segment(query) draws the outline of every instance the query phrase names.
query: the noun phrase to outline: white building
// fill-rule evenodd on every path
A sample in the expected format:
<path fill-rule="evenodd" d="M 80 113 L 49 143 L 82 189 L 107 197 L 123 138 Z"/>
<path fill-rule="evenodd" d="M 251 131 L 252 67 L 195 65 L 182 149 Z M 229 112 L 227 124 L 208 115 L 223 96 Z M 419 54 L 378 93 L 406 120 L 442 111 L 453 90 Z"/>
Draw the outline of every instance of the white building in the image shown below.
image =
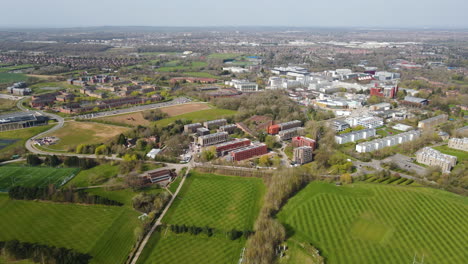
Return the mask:
<path fill-rule="evenodd" d="M 234 80 L 224 82 L 226 85 L 231 86 L 238 90 L 242 92 L 254 92 L 258 91 L 258 84 L 247 80 L 242 80 L 232 79 Z"/>
<path fill-rule="evenodd" d="M 430 166 L 437 166 L 441 168 L 442 172 L 446 173 L 450 173 L 450 170 L 455 166 L 457 161 L 457 157 L 445 154 L 442 153 L 436 150 L 429 147 L 426 147 L 416 152 L 416 158 L 417 162 Z"/>
<path fill-rule="evenodd" d="M 232 73 L 245 73 L 249 72 L 249 70 L 244 68 L 238 67 L 223 67 L 223 71 L 228 71 Z"/>
<path fill-rule="evenodd" d="M 392 128 L 396 130 L 403 131 L 408 131 L 413 129 L 413 127 L 411 126 L 398 123 L 399 124 L 394 125 Z"/>
<path fill-rule="evenodd" d="M 360 153 L 366 152 L 370 152 L 384 148 L 393 146 L 414 140 L 420 137 L 420 130 L 413 130 L 399 134 L 378 139 L 367 142 L 360 143 L 356 145 L 356 151 Z"/>
<path fill-rule="evenodd" d="M 468 138 L 464 137 L 466 138 L 451 138 L 448 142 L 448 147 L 454 149 L 462 150 L 463 151 L 467 151 L 468 153 Z"/>
<path fill-rule="evenodd" d="M 363 139 L 365 139 L 376 136 L 376 130 L 374 129 L 362 129 L 364 130 L 354 131 L 352 132 L 339 135 L 336 135 L 335 138 L 336 143 L 340 144 L 344 144 L 350 142 L 354 142 Z"/>
<path fill-rule="evenodd" d="M 374 78 L 380 81 L 388 81 L 401 78 L 400 77 L 400 74 L 398 73 L 382 71 L 375 73 Z"/>
<path fill-rule="evenodd" d="M 360 126 L 358 125 L 368 128 L 376 128 L 384 125 L 383 118 L 371 116 L 364 116 L 362 117 L 349 117 L 345 119 L 345 123 L 346 121 L 351 127 Z"/>
<path fill-rule="evenodd" d="M 276 67 L 271 70 L 271 73 L 279 75 L 284 75 L 296 77 L 300 77 L 309 75 L 310 73 L 308 70 L 302 67 L 293 66 L 289 66 L 287 67 Z"/>
<path fill-rule="evenodd" d="M 155 159 L 155 158 L 161 151 L 161 149 L 153 149 L 149 152 L 148 152 L 146 156 L 149 158 L 154 159 Z"/>

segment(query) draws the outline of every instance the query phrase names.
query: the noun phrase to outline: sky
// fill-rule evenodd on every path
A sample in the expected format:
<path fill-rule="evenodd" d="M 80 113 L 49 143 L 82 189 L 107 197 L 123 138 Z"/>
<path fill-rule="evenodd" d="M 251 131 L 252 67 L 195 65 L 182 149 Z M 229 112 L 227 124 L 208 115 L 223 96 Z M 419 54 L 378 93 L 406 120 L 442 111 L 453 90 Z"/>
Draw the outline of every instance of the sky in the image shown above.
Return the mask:
<path fill-rule="evenodd" d="M 93 26 L 188 26 L 202 27 L 207 26 L 277 26 L 300 27 L 355 27 L 378 28 L 468 28 L 468 0 L 462 0 L 310 0 L 233 0 L 229 1 L 217 0 L 83 0 L 76 1 L 65 0 L 0 0 L 0 27 L 70 27 Z"/>

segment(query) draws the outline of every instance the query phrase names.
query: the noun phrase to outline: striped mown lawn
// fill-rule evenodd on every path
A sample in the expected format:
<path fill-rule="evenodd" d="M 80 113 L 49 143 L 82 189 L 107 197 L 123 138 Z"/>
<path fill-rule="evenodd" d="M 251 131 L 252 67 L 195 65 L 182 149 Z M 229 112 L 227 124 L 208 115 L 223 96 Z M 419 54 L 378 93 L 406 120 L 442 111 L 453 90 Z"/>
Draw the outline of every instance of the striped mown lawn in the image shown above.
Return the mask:
<path fill-rule="evenodd" d="M 294 239 L 311 243 L 318 248 L 329 263 L 411 263 L 416 253 L 420 259 L 424 253 L 424 263 L 430 264 L 455 263 L 466 263 L 468 257 L 466 247 L 468 243 L 468 199 L 448 192 L 422 187 L 399 186 L 361 183 L 338 187 L 334 185 L 321 182 L 313 182 L 289 201 L 278 215 L 279 220 L 287 225 Z"/>
<path fill-rule="evenodd" d="M 259 211 L 264 190 L 264 186 L 262 180 L 257 178 L 247 178 L 209 174 L 205 174 L 194 171 L 192 171 L 183 186 L 177 198 L 166 216 L 164 217 L 163 222 L 168 224 L 191 225 L 202 227 L 207 226 L 224 230 L 230 230 L 234 228 L 239 230 L 252 229 L 255 220 Z"/>
<path fill-rule="evenodd" d="M 60 247 L 72 248 L 84 253 L 88 253 L 93 256 L 91 263 L 100 264 L 109 264 L 124 263 L 136 240 L 135 229 L 140 228 L 141 224 L 137 217 L 138 213 L 125 207 L 94 205 L 85 205 L 44 202 L 10 200 L 6 194 L 0 194 L 0 241 L 4 241 L 16 239 L 21 241 L 32 242 Z"/>
<path fill-rule="evenodd" d="M 64 180 L 73 175 L 77 174 L 79 170 L 75 168 L 60 168 L 38 167 L 32 167 L 0 166 L 0 190 L 8 190 L 10 187 L 20 185 L 18 186 L 31 187 L 44 187 L 50 184 L 54 184 L 56 186 L 60 186 Z"/>

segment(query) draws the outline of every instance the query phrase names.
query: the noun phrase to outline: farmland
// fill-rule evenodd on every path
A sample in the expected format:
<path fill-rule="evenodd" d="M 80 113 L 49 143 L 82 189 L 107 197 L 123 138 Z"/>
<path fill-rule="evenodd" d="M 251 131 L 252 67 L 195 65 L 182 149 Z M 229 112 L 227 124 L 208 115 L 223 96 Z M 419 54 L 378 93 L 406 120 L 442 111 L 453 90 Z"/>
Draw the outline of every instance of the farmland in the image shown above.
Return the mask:
<path fill-rule="evenodd" d="M 29 167 L 7 166 L 0 166 L 0 190 L 6 190 L 13 186 L 17 185 L 27 187 L 44 187 L 49 184 L 53 184 L 56 186 L 60 186 L 63 181 L 72 175 L 78 173 L 77 169 L 73 168 L 58 168 L 36 167 Z"/>
<path fill-rule="evenodd" d="M 91 263 L 108 264 L 124 263 L 136 239 L 136 231 L 141 225 L 137 218 L 138 213 L 125 207 L 95 205 L 59 204 L 55 203 L 11 200 L 5 195 L 0 193 L 0 231 L 0 241 L 11 240 L 15 239 L 27 242 L 33 242 L 61 247 L 72 248 L 84 253 L 88 253 L 93 256 Z M 32 223 L 35 228 L 30 228 Z"/>
<path fill-rule="evenodd" d="M 278 216 L 281 222 L 285 224 L 293 239 L 310 243 L 320 249 L 322 255 L 327 259 L 327 263 L 410 263 L 416 253 L 420 257 L 424 254 L 424 263 L 464 263 L 466 259 L 464 245 L 468 244 L 468 237 L 466 231 L 468 227 L 468 200 L 464 197 L 443 191 L 421 187 L 399 186 L 360 183 L 339 187 L 321 182 L 315 182 L 310 184 L 288 202 Z"/>
<path fill-rule="evenodd" d="M 101 118 L 96 119 L 101 120 L 118 124 L 122 124 L 135 126 L 140 125 L 149 125 L 151 122 L 143 118 L 143 112 L 134 112 L 134 113 L 112 116 Z M 200 103 L 191 103 L 185 104 L 172 106 L 161 108 L 159 108 L 161 111 L 166 113 L 170 116 L 175 116 L 189 113 L 203 110 L 210 109 L 210 107 L 208 104 Z"/>
<path fill-rule="evenodd" d="M 175 116 L 156 121 L 155 123 L 160 126 L 166 126 L 173 122 L 177 120 L 190 120 L 194 123 L 208 120 L 212 120 L 216 119 L 230 116 L 235 115 L 236 111 L 224 109 L 214 108 L 211 109 L 203 110 L 185 114 Z"/>
<path fill-rule="evenodd" d="M 9 159 L 14 154 L 21 154 L 25 152 L 25 148 L 24 146 L 26 141 L 33 136 L 50 129 L 54 125 L 47 125 L 45 126 L 39 126 L 35 127 L 16 130 L 4 132 L 0 132 L 0 140 L 11 140 L 11 144 L 5 145 L 0 146 L 0 159 Z"/>
<path fill-rule="evenodd" d="M 58 130 L 51 133 L 47 134 L 47 136 L 54 136 L 59 138 L 59 140 L 56 144 L 48 146 L 47 147 L 48 150 L 57 151 L 68 151 L 72 149 L 78 145 L 83 143 L 90 144 L 94 144 L 103 143 L 108 141 L 114 137 L 128 130 L 130 128 L 124 127 L 111 125 L 101 124 L 89 122 L 79 122 L 71 121 L 65 123 L 64 127 Z"/>
<path fill-rule="evenodd" d="M 180 224 L 200 226 L 208 226 L 219 229 L 228 230 L 235 228 L 239 230 L 252 229 L 261 205 L 261 198 L 264 192 L 264 187 L 261 179 L 255 178 L 244 178 L 228 176 L 222 176 L 211 174 L 204 174 L 192 171 L 183 186 L 179 195 L 180 199 L 176 200 L 168 213 L 163 220 L 164 223 L 173 224 Z"/>

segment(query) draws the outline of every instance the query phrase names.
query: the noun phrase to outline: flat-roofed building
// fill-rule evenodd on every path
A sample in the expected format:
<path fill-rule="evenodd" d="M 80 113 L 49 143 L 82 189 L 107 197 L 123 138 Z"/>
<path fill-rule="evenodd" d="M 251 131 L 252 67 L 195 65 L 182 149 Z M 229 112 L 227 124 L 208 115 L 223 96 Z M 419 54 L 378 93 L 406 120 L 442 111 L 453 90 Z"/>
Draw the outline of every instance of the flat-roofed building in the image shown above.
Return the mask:
<path fill-rule="evenodd" d="M 234 132 L 237 127 L 237 125 L 233 124 L 230 124 L 221 126 L 218 128 L 218 132 L 228 132 L 230 134 L 234 133 Z"/>
<path fill-rule="evenodd" d="M 250 140 L 246 138 L 241 138 L 243 139 L 237 139 L 230 141 L 222 143 L 215 145 L 214 146 L 216 150 L 218 156 L 223 156 L 227 154 L 230 151 L 240 148 L 248 146 L 252 143 L 251 142 Z"/>
<path fill-rule="evenodd" d="M 364 116 L 362 117 L 352 117 L 346 118 L 346 122 L 352 127 L 358 126 L 362 126 L 366 128 L 376 128 L 382 126 L 383 126 L 384 122 L 383 123 L 383 118 L 372 116 Z"/>
<path fill-rule="evenodd" d="M 202 127 L 202 124 L 200 123 L 192 123 L 194 124 L 190 124 L 184 125 L 184 133 L 195 133 L 197 129 L 198 128 Z"/>
<path fill-rule="evenodd" d="M 213 145 L 227 141 L 228 137 L 228 133 L 226 132 L 219 132 L 217 133 L 211 134 L 198 137 L 198 144 L 202 146 L 208 146 Z"/>
<path fill-rule="evenodd" d="M 292 139 L 292 138 L 300 135 L 304 129 L 305 128 L 299 127 L 296 127 L 288 129 L 284 130 L 281 130 L 278 134 L 279 138 L 282 140 L 287 140 Z"/>
<path fill-rule="evenodd" d="M 336 143 L 340 144 L 344 144 L 350 142 L 354 142 L 363 139 L 365 139 L 376 136 L 376 130 L 372 128 L 373 129 L 365 129 L 348 133 L 345 133 L 340 135 L 336 135 L 335 138 Z"/>
<path fill-rule="evenodd" d="M 175 175 L 174 174 L 171 170 L 165 169 L 161 170 L 149 172 L 148 172 L 145 177 L 151 183 L 156 183 L 162 185 L 167 185 L 172 179 Z"/>
<path fill-rule="evenodd" d="M 421 131 L 417 130 L 410 131 L 395 135 L 373 140 L 372 141 L 360 143 L 356 145 L 356 151 L 360 153 L 370 152 L 381 149 L 385 147 L 389 147 L 393 146 L 414 140 L 420 137 Z"/>
<path fill-rule="evenodd" d="M 280 130 L 284 130 L 292 128 L 299 127 L 302 125 L 302 122 L 298 120 L 292 120 L 294 121 L 290 121 L 278 124 L 280 128 Z"/>
<path fill-rule="evenodd" d="M 429 101 L 426 99 L 417 97 L 409 96 L 405 96 L 404 100 L 400 101 L 401 104 L 404 105 L 411 107 L 421 107 L 429 104 Z"/>
<path fill-rule="evenodd" d="M 444 114 L 427 119 L 423 120 L 418 122 L 418 128 L 424 129 L 428 129 L 436 127 L 436 126 L 445 122 L 448 120 L 448 115 Z"/>
<path fill-rule="evenodd" d="M 210 134 L 210 130 L 204 127 L 199 127 L 198 129 L 197 127 L 196 134 L 199 136 L 204 136 Z"/>
<path fill-rule="evenodd" d="M 448 147 L 454 149 L 465 151 L 467 151 L 468 153 L 468 138 L 464 137 L 466 138 L 453 138 L 449 139 L 448 143 Z"/>
<path fill-rule="evenodd" d="M 315 150 L 316 146 L 316 141 L 307 137 L 299 136 L 297 137 L 293 137 L 292 140 L 292 146 L 294 147 L 298 147 L 307 146 L 312 147 L 313 150 Z"/>
<path fill-rule="evenodd" d="M 253 157 L 263 155 L 268 153 L 266 144 L 262 143 L 258 143 L 260 144 L 255 144 L 238 149 L 234 150 L 229 153 L 232 160 L 236 161 L 240 161 L 252 158 Z"/>
<path fill-rule="evenodd" d="M 225 119 L 216 119 L 218 120 L 205 121 L 203 124 L 203 126 L 209 129 L 216 128 L 222 126 L 227 125 L 227 120 Z"/>
<path fill-rule="evenodd" d="M 350 125 L 346 122 L 342 120 L 335 120 L 332 122 L 332 126 L 333 128 L 336 132 L 340 132 L 346 130 L 348 128 L 350 128 Z"/>
<path fill-rule="evenodd" d="M 416 152 L 416 158 L 417 162 L 430 166 L 437 166 L 441 168 L 442 172 L 446 173 L 450 173 L 450 170 L 455 166 L 457 161 L 457 157 L 445 154 L 442 153 L 436 150 L 429 147 L 426 147 Z"/>
<path fill-rule="evenodd" d="M 302 164 L 300 165 L 313 161 L 313 148 L 309 146 L 304 146 L 296 148 L 295 147 L 293 154 L 293 161 L 297 164 Z"/>

